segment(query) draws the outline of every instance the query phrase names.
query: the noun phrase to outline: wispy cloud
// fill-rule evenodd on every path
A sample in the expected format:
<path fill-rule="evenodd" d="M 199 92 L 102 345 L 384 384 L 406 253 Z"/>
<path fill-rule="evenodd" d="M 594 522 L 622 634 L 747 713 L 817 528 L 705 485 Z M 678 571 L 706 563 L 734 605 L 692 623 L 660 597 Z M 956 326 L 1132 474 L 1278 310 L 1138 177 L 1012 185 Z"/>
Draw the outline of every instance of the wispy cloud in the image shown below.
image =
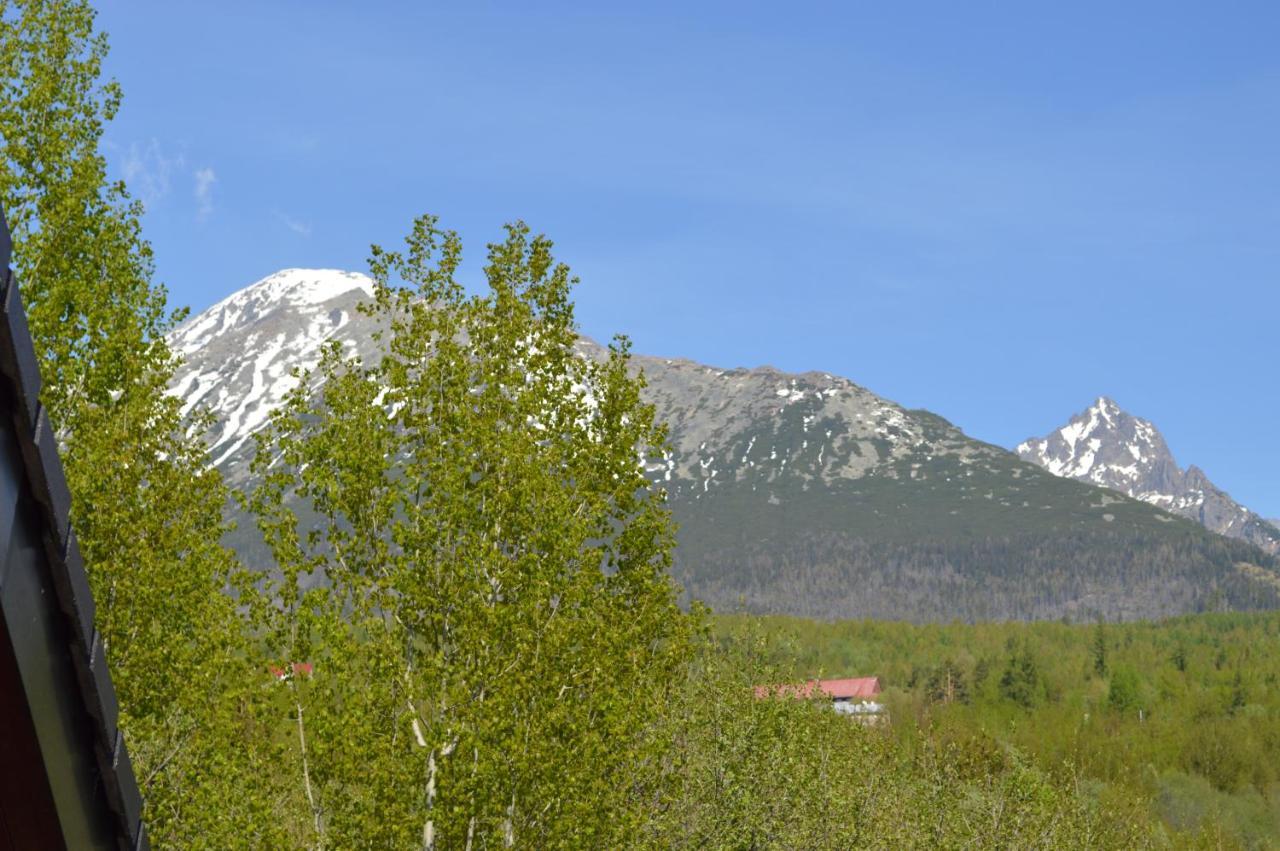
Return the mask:
<path fill-rule="evenodd" d="M 125 153 L 122 165 L 122 172 L 126 183 L 135 196 L 150 208 L 170 192 L 172 175 L 184 167 L 184 159 L 181 154 L 170 156 L 166 155 L 159 141 L 153 138 L 146 143 L 132 142 Z"/>
<path fill-rule="evenodd" d="M 277 219 L 291 231 L 303 237 L 310 237 L 312 230 L 311 225 L 293 218 L 280 210 L 275 210 L 274 214 Z"/>
<path fill-rule="evenodd" d="M 197 219 L 204 220 L 213 212 L 213 191 L 217 177 L 212 167 L 204 167 L 194 171 L 194 195 L 197 205 Z"/>

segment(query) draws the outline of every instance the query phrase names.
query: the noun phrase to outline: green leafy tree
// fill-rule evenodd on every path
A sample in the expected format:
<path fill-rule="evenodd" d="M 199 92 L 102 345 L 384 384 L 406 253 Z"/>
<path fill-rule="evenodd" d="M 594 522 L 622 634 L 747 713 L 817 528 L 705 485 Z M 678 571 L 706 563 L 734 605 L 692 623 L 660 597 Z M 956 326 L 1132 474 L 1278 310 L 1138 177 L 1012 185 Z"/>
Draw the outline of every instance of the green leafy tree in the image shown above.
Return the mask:
<path fill-rule="evenodd" d="M 1111 709 L 1118 712 L 1127 712 L 1137 709 L 1140 701 L 1139 694 L 1139 684 L 1137 674 L 1131 667 L 1123 666 L 1118 668 L 1114 671 L 1109 684 L 1107 701 Z"/>
<path fill-rule="evenodd" d="M 1241 711 L 1246 705 L 1248 701 L 1248 694 L 1244 680 L 1241 671 L 1237 668 L 1233 675 L 1228 706 L 1228 714 L 1235 714 Z"/>
<path fill-rule="evenodd" d="M 244 721 L 227 710 L 246 686 L 239 617 L 223 590 L 236 564 L 219 543 L 227 494 L 183 414 L 180 401 L 164 393 L 176 363 L 163 338 L 178 316 L 167 311 L 165 290 L 152 282 L 151 249 L 141 236 L 140 209 L 121 183 L 109 182 L 100 146 L 102 131 L 121 103 L 118 85 L 99 80 L 107 44 L 87 3 L 74 0 L 0 2 L 0 200 L 13 231 L 15 268 L 43 378 L 40 402 L 57 433 L 73 501 L 71 513 L 97 605 L 97 624 L 120 699 L 121 717 L 147 804 L 146 816 L 157 844 L 199 837 L 217 844 L 217 826 L 250 823 L 262 815 L 240 792 L 250 785 L 231 779 L 250 770 L 234 742 Z"/>
<path fill-rule="evenodd" d="M 382 325 L 380 361 L 366 365 L 335 343 L 273 418 L 254 463 L 263 483 L 250 498 L 282 576 L 259 600 L 257 610 L 281 662 L 305 659 L 315 664 L 306 702 L 293 707 L 297 728 L 295 813 L 314 845 L 608 847 L 637 828 L 645 804 L 633 791 L 641 767 L 657 759 L 648 730 L 686 662 L 690 625 L 678 609 L 668 572 L 674 539 L 664 494 L 645 477 L 643 464 L 663 448 L 666 435 L 640 397 L 643 381 L 628 372 L 628 343 L 619 338 L 601 359 L 580 353 L 570 294 L 574 278 L 552 255 L 550 242 L 517 223 L 488 251 L 487 293 L 469 297 L 455 277 L 461 258 L 460 239 L 427 216 L 416 221 L 403 251 L 372 250 L 375 302 L 365 307 Z"/>

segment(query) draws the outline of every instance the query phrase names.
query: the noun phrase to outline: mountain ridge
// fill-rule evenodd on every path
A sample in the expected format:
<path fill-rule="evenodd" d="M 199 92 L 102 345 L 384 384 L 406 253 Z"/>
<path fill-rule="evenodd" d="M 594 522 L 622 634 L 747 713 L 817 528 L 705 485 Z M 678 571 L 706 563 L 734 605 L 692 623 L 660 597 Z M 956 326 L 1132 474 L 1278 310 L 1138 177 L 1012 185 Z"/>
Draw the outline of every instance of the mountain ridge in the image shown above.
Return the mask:
<path fill-rule="evenodd" d="M 724 611 L 738 607 L 827 618 L 870 617 L 918 620 L 1154 617 L 1226 605 L 1242 608 L 1280 605 L 1273 559 L 1243 543 L 1232 543 L 1147 503 L 1049 473 L 1000 447 L 974 440 L 939 415 L 903 407 L 845 378 L 821 371 L 789 373 L 769 367 L 723 369 L 684 359 L 634 355 L 632 365 L 646 376 L 645 396 L 670 427 L 669 447 L 647 472 L 665 488 L 680 531 L 673 572 L 688 594 Z M 252 437 L 296 380 L 293 370 L 315 364 L 322 346 L 334 340 L 367 359 L 377 356 L 374 319 L 354 309 L 368 291 L 367 277 L 332 270 L 284 270 L 242 290 L 174 330 L 170 340 L 185 362 L 173 381 L 173 392 L 210 408 L 215 421 L 209 436 L 214 463 L 235 487 L 251 486 Z M 232 543 L 250 563 L 270 569 L 251 522 L 241 516 Z M 602 347 L 584 338 L 578 350 L 598 357 Z"/>

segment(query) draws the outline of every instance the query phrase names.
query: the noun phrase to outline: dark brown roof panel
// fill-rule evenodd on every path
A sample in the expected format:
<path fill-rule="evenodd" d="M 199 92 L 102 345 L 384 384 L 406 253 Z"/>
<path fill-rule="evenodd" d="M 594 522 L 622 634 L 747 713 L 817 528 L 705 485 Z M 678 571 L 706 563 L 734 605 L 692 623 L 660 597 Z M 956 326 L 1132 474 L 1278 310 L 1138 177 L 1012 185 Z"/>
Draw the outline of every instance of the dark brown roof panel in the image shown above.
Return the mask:
<path fill-rule="evenodd" d="M 0 723 L 4 730 L 0 745 L 0 849 L 6 840 L 19 847 L 148 849 L 149 845 L 141 820 L 143 803 L 118 721 L 119 709 L 99 636 L 93 628 L 94 604 L 72 523 L 70 496 L 58 453 L 55 426 L 39 405 L 40 375 L 18 287 L 8 265 L 12 245 L 0 211 L 0 566 Z"/>
<path fill-rule="evenodd" d="M 7 269 L 0 270 L 0 278 L 3 282 L 3 317 L 0 323 L 0 367 L 15 381 L 16 401 L 20 408 L 21 415 L 28 427 L 33 427 L 39 407 L 38 401 L 41 382 L 37 359 L 33 347 L 19 289 L 11 271 Z"/>

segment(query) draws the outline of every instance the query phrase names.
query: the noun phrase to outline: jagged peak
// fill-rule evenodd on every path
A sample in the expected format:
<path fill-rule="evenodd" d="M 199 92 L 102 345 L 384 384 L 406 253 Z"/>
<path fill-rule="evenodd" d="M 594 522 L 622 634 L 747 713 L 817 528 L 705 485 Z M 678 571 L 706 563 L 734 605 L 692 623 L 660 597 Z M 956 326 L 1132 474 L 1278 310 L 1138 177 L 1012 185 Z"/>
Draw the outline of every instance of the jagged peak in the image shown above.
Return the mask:
<path fill-rule="evenodd" d="M 1213 484 L 1204 471 L 1194 465 L 1181 470 L 1160 433 L 1151 422 L 1124 411 L 1112 398 L 1103 395 L 1063 426 L 1042 438 L 1032 438 L 1016 446 L 1015 453 L 1056 475 L 1110 488 L 1199 521 L 1215 532 L 1243 538 L 1272 552 L 1280 551 L 1280 541 L 1255 522 L 1254 515 Z"/>
<path fill-rule="evenodd" d="M 1116 418 L 1127 414 L 1112 398 L 1104 395 L 1099 395 L 1089 410 L 1095 411 L 1107 419 Z"/>
<path fill-rule="evenodd" d="M 1157 448 L 1162 452 L 1167 452 L 1162 435 L 1150 421 L 1130 413 L 1109 396 L 1098 396 L 1091 405 L 1071 418 L 1068 423 L 1043 438 L 1030 438 L 1018 446 L 1016 452 L 1026 452 L 1033 448 L 1045 449 L 1056 436 L 1074 449 L 1076 445 L 1099 436 L 1136 445 L 1140 444 Z"/>
<path fill-rule="evenodd" d="M 1129 413 L 1112 398 L 1105 395 L 1099 395 L 1090 406 L 1072 418 L 1072 422 L 1083 421 L 1092 422 L 1094 429 L 1104 424 L 1112 428 L 1116 428 L 1129 421 L 1147 422 Z"/>

